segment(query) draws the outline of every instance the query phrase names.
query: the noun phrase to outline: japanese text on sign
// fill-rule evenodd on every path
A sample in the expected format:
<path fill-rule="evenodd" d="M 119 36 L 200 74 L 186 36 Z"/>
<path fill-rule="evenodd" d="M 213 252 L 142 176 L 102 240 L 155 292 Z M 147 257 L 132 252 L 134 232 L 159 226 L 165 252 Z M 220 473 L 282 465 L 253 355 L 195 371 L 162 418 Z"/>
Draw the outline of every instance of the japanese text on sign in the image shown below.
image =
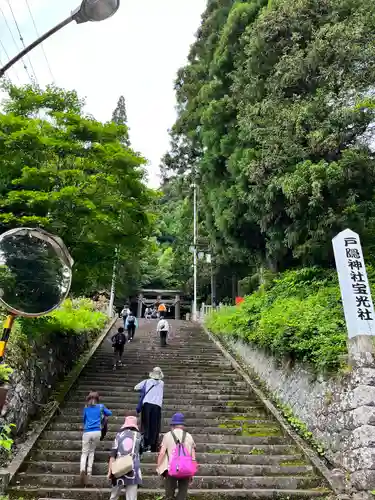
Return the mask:
<path fill-rule="evenodd" d="M 336 236 L 333 240 L 333 245 L 345 316 L 349 337 L 353 337 L 357 335 L 375 335 L 374 309 L 371 296 L 371 292 L 368 281 L 359 236 L 351 230 L 347 229 Z"/>

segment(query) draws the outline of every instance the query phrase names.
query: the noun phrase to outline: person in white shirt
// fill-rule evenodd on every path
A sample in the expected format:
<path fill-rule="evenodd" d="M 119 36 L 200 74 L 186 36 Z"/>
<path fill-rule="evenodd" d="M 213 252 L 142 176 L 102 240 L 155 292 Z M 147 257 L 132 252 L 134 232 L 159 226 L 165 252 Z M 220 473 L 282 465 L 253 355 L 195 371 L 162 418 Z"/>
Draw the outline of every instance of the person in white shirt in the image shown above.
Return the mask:
<path fill-rule="evenodd" d="M 121 315 L 123 319 L 124 324 L 124 328 L 126 331 L 126 322 L 127 318 L 131 313 L 131 312 L 128 306 L 125 304 L 121 312 Z"/>
<path fill-rule="evenodd" d="M 150 452 L 157 452 L 159 436 L 161 427 L 161 411 L 163 402 L 164 386 L 163 380 L 164 376 L 160 367 L 155 367 L 149 375 L 148 379 L 142 381 L 135 386 L 134 391 L 140 391 L 143 389 L 145 394 L 142 405 L 141 416 L 142 430 L 144 434 L 144 450 Z"/>
<path fill-rule="evenodd" d="M 157 333 L 159 333 L 160 337 L 161 346 L 163 347 L 167 346 L 167 337 L 170 330 L 170 326 L 168 322 L 164 317 L 163 315 L 162 315 L 157 325 Z"/>

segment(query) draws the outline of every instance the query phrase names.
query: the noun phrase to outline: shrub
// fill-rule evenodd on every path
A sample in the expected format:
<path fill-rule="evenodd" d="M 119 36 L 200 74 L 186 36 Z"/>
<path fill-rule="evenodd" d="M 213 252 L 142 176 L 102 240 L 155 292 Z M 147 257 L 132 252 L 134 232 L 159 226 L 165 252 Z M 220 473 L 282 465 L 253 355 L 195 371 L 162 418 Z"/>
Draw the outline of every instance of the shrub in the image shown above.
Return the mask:
<path fill-rule="evenodd" d="M 89 334 L 94 338 L 104 327 L 108 318 L 105 314 L 95 311 L 95 306 L 91 300 L 85 299 L 74 300 L 68 299 L 58 309 L 46 316 L 35 318 L 18 318 L 14 325 L 8 346 L 6 357 L 12 367 L 19 368 L 30 355 L 34 355 L 33 350 L 36 345 L 42 345 L 51 338 L 57 338 L 62 339 L 67 336 L 71 335 L 78 336 L 82 334 Z"/>
<path fill-rule="evenodd" d="M 216 334 L 237 338 L 262 348 L 278 358 L 287 358 L 309 364 L 319 371 L 336 370 L 340 364 L 341 355 L 347 353 L 345 322 L 337 279 L 335 272 L 313 267 L 289 271 L 275 277 L 267 289 L 262 288 L 245 298 L 244 302 L 238 306 L 223 308 L 209 316 L 206 321 L 207 327 Z M 371 280 L 374 273 L 370 267 L 368 276 Z"/>
<path fill-rule="evenodd" d="M 3 385 L 4 383 L 9 381 L 9 378 L 13 370 L 10 366 L 4 363 L 2 364 L 0 364 L 0 385 Z"/>

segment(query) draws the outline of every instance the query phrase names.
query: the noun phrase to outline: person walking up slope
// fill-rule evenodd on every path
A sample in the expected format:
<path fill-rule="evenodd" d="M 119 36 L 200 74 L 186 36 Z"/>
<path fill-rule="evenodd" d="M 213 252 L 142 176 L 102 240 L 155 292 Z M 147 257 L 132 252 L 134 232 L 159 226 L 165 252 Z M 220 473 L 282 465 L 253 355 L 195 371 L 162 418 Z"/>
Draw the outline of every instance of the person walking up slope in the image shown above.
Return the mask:
<path fill-rule="evenodd" d="M 126 329 L 126 320 L 129 314 L 131 314 L 131 312 L 128 306 L 125 304 L 121 312 L 121 315 L 123 319 L 124 325 L 125 331 Z"/>
<path fill-rule="evenodd" d="M 176 487 L 179 489 L 175 500 L 186 500 L 187 496 L 189 483 L 197 471 L 195 444 L 192 436 L 185 429 L 184 415 L 181 413 L 175 413 L 171 420 L 171 431 L 165 434 L 162 443 L 157 462 L 157 473 L 165 478 L 166 500 L 174 500 Z"/>
<path fill-rule="evenodd" d="M 126 337 L 124 333 L 124 328 L 120 327 L 119 327 L 117 333 L 111 338 L 112 344 L 114 351 L 115 360 L 113 369 L 115 370 L 117 367 L 122 365 L 122 358 L 126 341 Z"/>
<path fill-rule="evenodd" d="M 157 325 L 157 332 L 160 336 L 160 342 L 162 347 L 168 346 L 167 345 L 167 338 L 170 330 L 170 326 L 168 322 L 164 317 L 164 315 L 161 315 L 160 319 Z"/>
<path fill-rule="evenodd" d="M 134 387 L 135 391 L 141 391 L 143 399 L 139 403 L 141 408 L 136 410 L 141 413 L 142 432 L 144 433 L 144 447 L 146 451 L 156 452 L 157 448 L 161 425 L 161 410 L 163 402 L 164 386 L 163 380 L 164 376 L 160 367 L 155 367 L 149 375 L 148 379 L 142 381 Z"/>
<path fill-rule="evenodd" d="M 129 342 L 133 341 L 135 333 L 136 328 L 138 328 L 138 323 L 136 318 L 131 311 L 130 314 L 126 317 L 125 326 L 126 331 L 127 329 L 128 335 L 128 342 Z"/>
<path fill-rule="evenodd" d="M 83 413 L 83 426 L 82 447 L 82 451 L 80 463 L 80 477 L 81 485 L 86 485 L 92 474 L 95 451 L 97 446 L 101 440 L 104 421 L 106 417 L 111 416 L 112 412 L 103 405 L 99 403 L 100 398 L 97 392 L 91 391 L 86 399 L 87 403 Z"/>
<path fill-rule="evenodd" d="M 116 500 L 120 497 L 122 489 L 125 488 L 126 492 L 126 500 L 136 500 L 138 487 L 142 482 L 142 477 L 140 465 L 141 456 L 143 451 L 141 441 L 141 435 L 138 428 L 137 418 L 134 416 L 128 416 L 119 432 L 117 434 L 114 441 L 108 468 L 108 477 L 112 482 L 112 488 L 110 500 Z M 125 467 L 121 463 L 121 459 L 130 455 L 132 462 L 132 470 L 124 472 L 120 469 Z"/>

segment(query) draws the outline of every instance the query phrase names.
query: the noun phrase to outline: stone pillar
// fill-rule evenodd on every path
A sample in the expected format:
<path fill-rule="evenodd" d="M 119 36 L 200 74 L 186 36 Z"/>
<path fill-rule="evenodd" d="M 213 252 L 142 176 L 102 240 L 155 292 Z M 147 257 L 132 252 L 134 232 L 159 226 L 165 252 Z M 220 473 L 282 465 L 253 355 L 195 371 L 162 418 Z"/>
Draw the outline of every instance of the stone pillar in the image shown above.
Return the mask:
<path fill-rule="evenodd" d="M 345 427 L 349 432 L 347 437 L 340 446 L 344 465 L 350 476 L 350 485 L 356 490 L 365 493 L 373 489 L 375 478 L 375 409 L 374 405 L 375 397 L 375 366 L 373 356 L 370 352 L 360 354 L 357 358 L 357 366 L 353 366 L 349 382 L 349 386 L 344 398 L 342 407 Z"/>
<path fill-rule="evenodd" d="M 143 294 L 140 293 L 138 297 L 138 306 L 137 317 L 140 318 L 142 317 L 142 310 L 143 302 L 142 304 Z"/>
<path fill-rule="evenodd" d="M 176 320 L 180 320 L 180 296 L 178 293 L 175 298 L 175 318 Z"/>

